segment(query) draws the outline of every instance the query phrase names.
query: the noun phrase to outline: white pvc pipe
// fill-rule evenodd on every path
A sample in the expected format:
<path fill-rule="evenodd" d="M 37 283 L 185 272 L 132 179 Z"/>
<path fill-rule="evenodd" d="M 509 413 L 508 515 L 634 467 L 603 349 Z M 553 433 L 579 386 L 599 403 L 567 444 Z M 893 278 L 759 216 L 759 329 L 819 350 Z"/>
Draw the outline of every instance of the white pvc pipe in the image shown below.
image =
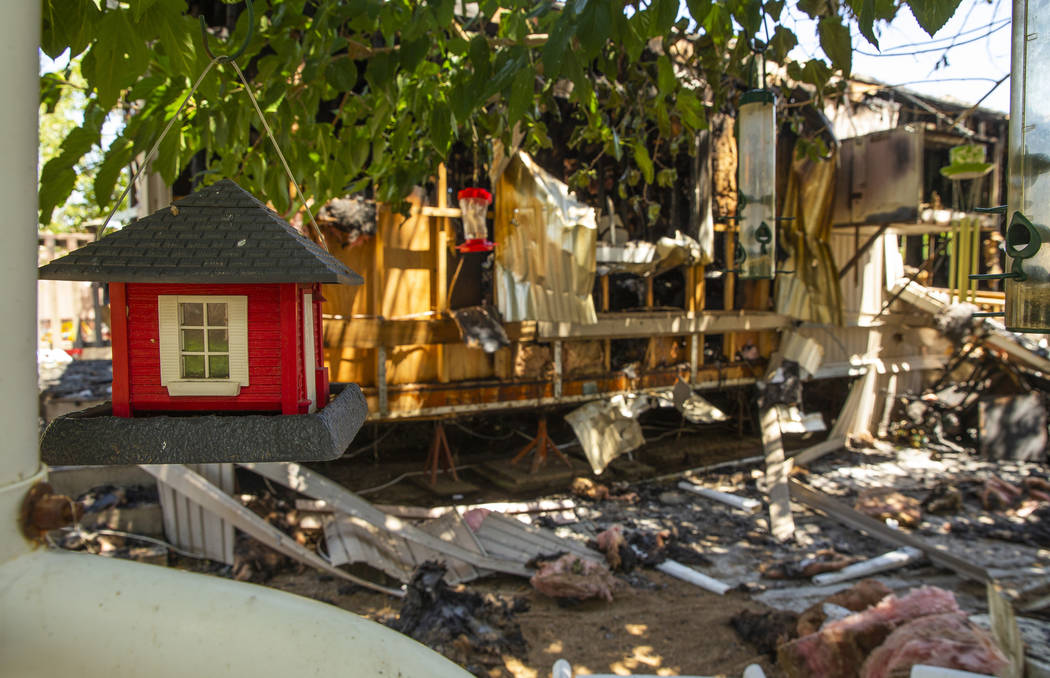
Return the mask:
<path fill-rule="evenodd" d="M 36 311 L 37 219 L 37 113 L 39 104 L 38 41 L 40 30 L 40 1 L 6 3 L 0 34 L 0 88 L 6 100 L 0 112 L 0 200 L 5 212 L 4 245 L 0 253 L 0 315 L 6 325 L 0 335 L 0 427 L 4 437 L 0 451 L 0 564 L 25 552 L 30 548 L 21 535 L 15 519 L 23 498 L 31 485 L 43 478 L 37 450 Z"/>
<path fill-rule="evenodd" d="M 7 217 L 4 247 L 0 252 L 0 313 L 7 327 L 0 334 L 0 428 L 4 435 L 0 468 L 0 675 L 27 678 L 72 675 L 109 678 L 144 675 L 154 678 L 224 675 L 263 676 L 470 676 L 463 669 L 406 636 L 332 606 L 271 589 L 214 577 L 96 556 L 29 548 L 17 526 L 18 510 L 29 487 L 44 476 L 38 457 L 36 395 L 36 175 L 40 2 L 30 1 L 6 3 L 0 34 L 0 89 L 8 99 L 0 109 L 0 199 Z"/>
<path fill-rule="evenodd" d="M 406 636 L 336 607 L 272 589 L 216 577 L 91 555 L 41 549 L 0 566 L 0 668 L 0 675 L 26 678 L 59 676 L 181 678 L 192 676 L 397 676 L 433 676 L 467 678 L 470 674 L 448 660 Z"/>
<path fill-rule="evenodd" d="M 554 664 L 552 670 L 552 678 L 575 678 L 570 663 L 566 659 L 560 658 Z M 745 668 L 742 678 L 766 678 L 764 671 L 758 665 L 752 664 Z M 623 678 L 623 676 L 616 674 L 580 674 L 576 678 Z M 661 678 L 656 674 L 630 674 L 629 678 Z M 680 675 L 676 678 L 710 678 L 712 677 L 690 676 L 684 676 Z"/>
<path fill-rule="evenodd" d="M 667 560 L 655 566 L 657 570 L 679 579 L 693 584 L 718 595 L 724 595 L 732 586 L 708 576 L 673 560 Z"/>
<path fill-rule="evenodd" d="M 751 514 L 757 513 L 761 509 L 762 503 L 755 499 L 739 497 L 735 495 L 714 490 L 702 487 L 686 481 L 681 481 L 677 484 L 679 488 L 696 494 L 728 505 Z"/>
<path fill-rule="evenodd" d="M 911 547 L 903 547 L 900 549 L 886 553 L 868 560 L 848 566 L 839 571 L 819 574 L 812 577 L 813 583 L 820 585 L 833 584 L 900 568 L 922 559 L 924 555 L 921 550 Z"/>
<path fill-rule="evenodd" d="M 960 670 L 924 665 L 913 665 L 909 678 L 996 678 L 985 674 L 981 674 Z"/>

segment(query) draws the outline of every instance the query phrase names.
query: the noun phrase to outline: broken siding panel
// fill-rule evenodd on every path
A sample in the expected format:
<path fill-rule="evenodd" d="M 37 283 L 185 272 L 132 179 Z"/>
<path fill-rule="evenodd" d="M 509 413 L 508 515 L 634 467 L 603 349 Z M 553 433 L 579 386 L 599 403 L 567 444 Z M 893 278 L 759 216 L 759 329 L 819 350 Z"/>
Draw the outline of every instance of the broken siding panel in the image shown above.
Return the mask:
<path fill-rule="evenodd" d="M 859 258 L 854 266 L 840 281 L 843 304 L 844 319 L 848 325 L 864 325 L 879 313 L 885 300 L 885 245 L 881 242 L 877 242 Z M 831 233 L 830 244 L 835 263 L 839 268 L 846 264 L 855 254 L 859 245 L 864 243 L 876 231 L 876 227 L 862 227 L 855 229 L 837 229 Z"/>
<path fill-rule="evenodd" d="M 596 316 L 591 294 L 594 282 L 597 223 L 594 210 L 576 201 L 568 191 L 568 187 L 537 166 L 528 155 L 521 153 L 513 159 L 501 177 L 496 192 L 494 233 L 497 244 L 494 282 L 498 307 L 506 321 L 539 320 L 594 324 Z"/>

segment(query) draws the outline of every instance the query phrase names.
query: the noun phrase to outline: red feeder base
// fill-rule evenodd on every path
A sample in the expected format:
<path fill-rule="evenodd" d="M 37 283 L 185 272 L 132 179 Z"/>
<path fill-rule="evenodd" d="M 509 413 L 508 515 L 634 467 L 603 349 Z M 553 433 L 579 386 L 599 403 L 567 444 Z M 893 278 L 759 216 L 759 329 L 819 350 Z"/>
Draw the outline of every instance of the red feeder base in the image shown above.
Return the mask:
<path fill-rule="evenodd" d="M 492 251 L 494 248 L 494 243 L 485 239 L 469 239 L 462 244 L 457 246 L 457 250 L 462 253 L 471 253 Z"/>

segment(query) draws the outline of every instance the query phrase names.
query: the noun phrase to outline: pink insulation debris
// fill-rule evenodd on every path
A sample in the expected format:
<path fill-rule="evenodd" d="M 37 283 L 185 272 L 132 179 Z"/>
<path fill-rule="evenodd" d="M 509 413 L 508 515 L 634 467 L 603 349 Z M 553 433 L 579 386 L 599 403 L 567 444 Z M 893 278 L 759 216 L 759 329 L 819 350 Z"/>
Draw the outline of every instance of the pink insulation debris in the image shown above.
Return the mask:
<path fill-rule="evenodd" d="M 478 508 L 465 512 L 462 517 L 464 521 L 472 531 L 477 531 L 480 527 L 486 516 L 492 512 L 488 509 Z"/>
<path fill-rule="evenodd" d="M 598 597 L 611 602 L 613 598 L 613 590 L 619 583 L 605 565 L 573 554 L 566 554 L 553 561 L 543 562 L 536 573 L 531 577 L 530 582 L 535 589 L 546 595 L 553 597 L 583 599 Z"/>
<path fill-rule="evenodd" d="M 785 644 L 778 649 L 778 662 L 789 678 L 856 678 L 868 655 L 883 643 L 893 630 L 919 617 L 952 613 L 962 614 L 951 592 L 935 587 L 923 587 L 912 591 L 903 597 L 889 596 L 866 610 L 827 624 L 818 631 Z"/>
<path fill-rule="evenodd" d="M 921 617 L 901 626 L 892 632 L 883 644 L 870 654 L 861 671 L 861 678 L 908 678 L 912 665 L 921 664 L 961 670 L 988 675 L 1000 675 L 1009 667 L 1009 662 L 988 633 L 970 623 L 964 614 L 949 613 Z"/>
<path fill-rule="evenodd" d="M 621 526 L 615 525 L 598 534 L 596 539 L 599 550 L 603 552 L 610 567 L 614 570 L 619 569 L 622 562 L 620 554 L 620 550 L 626 543 Z"/>

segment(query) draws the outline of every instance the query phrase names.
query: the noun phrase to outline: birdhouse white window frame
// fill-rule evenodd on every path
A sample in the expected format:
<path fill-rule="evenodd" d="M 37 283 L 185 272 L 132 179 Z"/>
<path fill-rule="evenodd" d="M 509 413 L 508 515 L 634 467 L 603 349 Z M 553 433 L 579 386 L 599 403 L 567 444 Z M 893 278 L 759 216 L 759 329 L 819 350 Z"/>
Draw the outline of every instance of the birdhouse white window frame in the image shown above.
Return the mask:
<path fill-rule="evenodd" d="M 242 387 L 249 386 L 247 327 L 247 296 L 206 295 L 158 295 L 158 338 L 160 358 L 161 383 L 172 397 L 193 396 L 238 396 Z M 215 355 L 229 354 L 228 378 L 187 378 L 183 376 L 183 359 L 185 355 L 204 355 L 207 363 L 207 337 L 204 333 L 204 351 L 183 351 L 182 339 L 184 327 L 180 304 L 226 304 L 227 351 L 214 351 Z M 202 324 L 193 326 L 190 330 L 207 328 L 207 320 L 202 318 Z M 202 310 L 207 315 L 206 305 Z"/>

